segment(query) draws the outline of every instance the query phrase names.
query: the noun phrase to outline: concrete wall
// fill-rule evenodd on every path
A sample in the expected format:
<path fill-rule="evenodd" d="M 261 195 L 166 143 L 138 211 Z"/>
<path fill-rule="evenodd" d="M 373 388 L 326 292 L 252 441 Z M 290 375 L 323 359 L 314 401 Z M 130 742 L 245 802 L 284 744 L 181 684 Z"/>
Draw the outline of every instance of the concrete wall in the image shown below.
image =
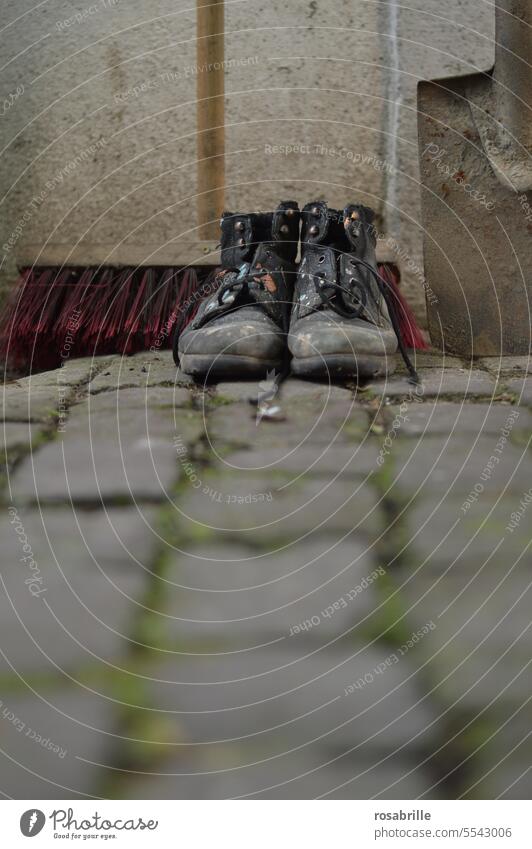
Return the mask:
<path fill-rule="evenodd" d="M 0 192 L 3 197 L 0 242 L 4 276 L 11 277 L 16 266 L 26 263 L 185 263 L 214 259 L 215 242 L 200 243 L 197 237 L 196 192 L 196 15 L 193 0 L 47 0 L 4 0 L 1 87 L 3 96 L 20 92 L 1 117 L 2 148 Z M 484 0 L 409 0 L 404 5 L 376 0 L 225 0 L 226 60 L 234 60 L 226 72 L 226 208 L 272 208 L 278 198 L 326 198 L 332 206 L 360 199 L 377 209 L 386 253 L 398 256 L 410 300 L 422 311 L 424 299 L 420 276 L 407 265 L 421 265 L 421 232 L 416 131 L 416 88 L 418 80 L 488 69 L 493 61 L 493 7 Z M 280 145 L 300 145 L 286 156 Z"/>

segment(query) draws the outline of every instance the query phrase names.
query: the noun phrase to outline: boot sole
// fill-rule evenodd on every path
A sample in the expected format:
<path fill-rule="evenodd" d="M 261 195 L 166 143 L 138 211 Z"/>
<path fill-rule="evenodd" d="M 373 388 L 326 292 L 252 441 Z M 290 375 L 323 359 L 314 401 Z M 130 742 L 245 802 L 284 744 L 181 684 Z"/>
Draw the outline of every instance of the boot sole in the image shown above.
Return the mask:
<path fill-rule="evenodd" d="M 340 354 L 299 358 L 294 356 L 291 361 L 291 370 L 293 374 L 303 377 L 329 379 L 355 378 L 361 380 L 366 380 L 391 375 L 395 370 L 395 356 L 386 357 L 362 355 L 355 358 L 348 354 Z"/>
<path fill-rule="evenodd" d="M 225 354 L 217 356 L 213 359 L 213 355 L 181 354 L 179 358 L 181 371 L 195 377 L 207 377 L 209 381 L 218 381 L 224 379 L 261 378 L 266 377 L 268 371 L 275 370 L 280 371 L 282 365 L 279 359 L 266 360 L 238 355 L 231 355 Z"/>

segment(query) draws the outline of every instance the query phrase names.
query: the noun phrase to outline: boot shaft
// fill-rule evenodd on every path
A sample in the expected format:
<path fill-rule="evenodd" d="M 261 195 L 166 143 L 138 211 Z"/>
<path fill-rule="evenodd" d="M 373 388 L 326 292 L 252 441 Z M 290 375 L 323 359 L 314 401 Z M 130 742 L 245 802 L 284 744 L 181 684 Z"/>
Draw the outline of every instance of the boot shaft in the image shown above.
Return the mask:
<path fill-rule="evenodd" d="M 274 212 L 262 213 L 238 213 L 224 212 L 220 221 L 221 231 L 221 256 L 222 266 L 227 269 L 240 268 L 243 263 L 252 263 L 260 245 L 271 251 L 285 263 L 295 264 L 299 244 L 300 212 L 296 201 L 282 201 Z"/>
<path fill-rule="evenodd" d="M 329 247 L 340 253 L 354 252 L 358 255 L 371 257 L 372 249 L 374 254 L 376 243 L 376 232 L 373 222 L 376 215 L 371 208 L 358 204 L 347 205 L 343 210 L 329 209 L 325 201 L 315 201 L 305 205 L 301 214 L 302 221 L 301 236 L 301 251 L 302 257 L 307 248 L 317 245 L 321 245 Z"/>
<path fill-rule="evenodd" d="M 377 272 L 376 247 L 376 231 L 373 224 L 375 213 L 367 206 L 356 204 L 349 204 L 342 210 L 329 209 L 325 201 L 316 201 L 307 204 L 302 210 L 301 259 L 294 300 L 294 314 L 297 319 L 305 317 L 323 305 L 323 295 L 333 297 L 338 307 L 343 303 L 350 310 L 356 307 L 359 315 L 375 325 L 382 326 L 387 317 L 381 294 L 374 276 Z"/>

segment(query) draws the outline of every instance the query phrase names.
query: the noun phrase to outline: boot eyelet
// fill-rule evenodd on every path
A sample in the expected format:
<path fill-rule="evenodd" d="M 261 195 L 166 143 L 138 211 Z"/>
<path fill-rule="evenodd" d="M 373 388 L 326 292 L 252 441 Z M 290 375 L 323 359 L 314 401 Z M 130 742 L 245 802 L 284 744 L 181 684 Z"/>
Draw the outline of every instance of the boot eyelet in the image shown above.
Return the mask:
<path fill-rule="evenodd" d="M 289 227 L 286 225 L 282 225 L 280 228 L 280 232 L 284 235 L 288 234 L 289 232 Z"/>
<path fill-rule="evenodd" d="M 323 255 L 321 255 L 318 260 L 318 261 L 321 265 L 325 260 L 325 256 Z"/>
<path fill-rule="evenodd" d="M 318 226 L 314 225 L 310 227 L 309 231 L 310 235 L 314 236 L 318 234 L 319 233 L 319 229 Z"/>
<path fill-rule="evenodd" d="M 245 225 L 244 222 L 240 221 L 237 221 L 234 226 L 234 228 L 235 230 L 240 232 L 244 230 L 245 229 Z"/>

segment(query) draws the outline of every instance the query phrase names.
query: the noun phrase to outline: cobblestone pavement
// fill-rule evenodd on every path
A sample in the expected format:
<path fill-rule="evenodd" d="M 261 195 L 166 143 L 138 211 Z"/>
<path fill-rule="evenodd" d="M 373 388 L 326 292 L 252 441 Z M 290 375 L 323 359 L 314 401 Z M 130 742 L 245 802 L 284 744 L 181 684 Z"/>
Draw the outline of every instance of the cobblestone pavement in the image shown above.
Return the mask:
<path fill-rule="evenodd" d="M 529 798 L 532 789 L 530 571 L 532 377 L 524 358 L 467 363 L 430 353 L 416 357 L 423 384 L 416 392 L 402 374 L 363 388 L 318 385 L 290 379 L 282 387 L 280 417 L 256 423 L 255 384 L 225 383 L 202 390 L 177 373 L 166 353 L 72 361 L 62 369 L 8 383 L 3 394 L 0 633 L 0 790 L 6 797 L 25 798 L 496 798 Z"/>

